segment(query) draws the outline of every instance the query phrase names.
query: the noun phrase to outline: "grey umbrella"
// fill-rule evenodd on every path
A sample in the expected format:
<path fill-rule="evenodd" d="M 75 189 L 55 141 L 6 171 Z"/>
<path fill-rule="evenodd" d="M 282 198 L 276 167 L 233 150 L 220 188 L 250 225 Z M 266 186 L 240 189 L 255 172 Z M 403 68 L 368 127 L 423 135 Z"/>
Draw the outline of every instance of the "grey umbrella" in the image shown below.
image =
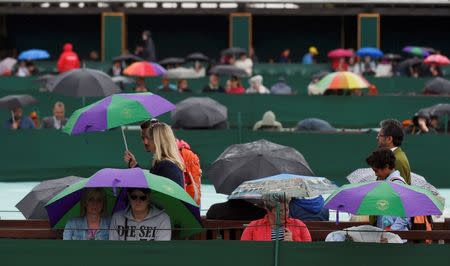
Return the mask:
<path fill-rule="evenodd" d="M 422 114 L 430 116 L 438 116 L 438 117 L 447 115 L 450 116 L 450 104 L 439 104 L 419 110 L 418 114 Z"/>
<path fill-rule="evenodd" d="M 246 49 L 245 49 L 238 47 L 232 47 L 225 49 L 221 51 L 221 55 L 236 55 L 243 54 L 247 53 Z"/>
<path fill-rule="evenodd" d="M 209 61 L 209 58 L 205 55 L 203 53 L 195 52 L 197 53 L 192 53 L 186 56 L 186 60 L 191 61 L 205 61 L 205 62 Z"/>
<path fill-rule="evenodd" d="M 112 81 L 111 77 L 103 72 L 96 70 L 85 68 L 65 72 L 59 75 L 49 82 L 48 86 L 49 92 L 58 93 L 66 96 L 79 97 L 99 97 L 108 96 L 120 92 L 120 88 Z"/>
<path fill-rule="evenodd" d="M 166 65 L 172 65 L 183 64 L 185 63 L 185 59 L 184 58 L 176 57 L 168 57 L 170 58 L 165 58 L 158 62 L 158 64 L 165 66 Z"/>
<path fill-rule="evenodd" d="M 145 60 L 141 58 L 132 54 L 124 54 L 113 58 L 112 60 L 115 61 L 143 61 Z"/>
<path fill-rule="evenodd" d="M 231 76 L 244 77 L 248 76 L 247 72 L 244 69 L 240 68 L 230 65 L 219 65 L 212 67 L 210 70 L 210 74 L 222 75 Z"/>
<path fill-rule="evenodd" d="M 236 144 L 229 147 L 215 160 L 206 173 L 206 177 L 213 182 L 216 191 L 220 193 L 229 194 L 241 184 L 245 181 L 251 180 L 283 173 L 287 173 L 308 176 L 314 176 L 313 172 L 308 164 L 302 154 L 293 148 L 273 143 L 266 140 L 260 140 L 243 144 Z"/>
<path fill-rule="evenodd" d="M 424 94 L 430 94 L 443 95 L 450 94 L 450 80 L 449 80 L 439 77 L 430 80 L 425 83 Z"/>
<path fill-rule="evenodd" d="M 190 97 L 176 104 L 176 109 L 172 111 L 171 116 L 174 128 L 194 129 L 197 128 L 216 128 L 226 125 L 228 117 L 227 112 L 227 107 L 208 97 Z"/>
<path fill-rule="evenodd" d="M 297 131 L 319 132 L 334 132 L 337 130 L 326 121 L 321 119 L 315 118 L 306 118 L 308 119 L 301 120 L 298 124 L 296 128 Z"/>
<path fill-rule="evenodd" d="M 0 98 L 0 108 L 12 110 L 18 107 L 23 107 L 27 105 L 37 103 L 37 99 L 30 95 L 10 95 Z"/>
<path fill-rule="evenodd" d="M 30 191 L 16 206 L 22 213 L 26 219 L 48 219 L 47 212 L 45 208 L 45 204 L 52 198 L 64 189 L 73 184 L 83 179 L 82 177 L 70 176 L 66 177 L 52 180 L 44 181 L 39 184 Z"/>

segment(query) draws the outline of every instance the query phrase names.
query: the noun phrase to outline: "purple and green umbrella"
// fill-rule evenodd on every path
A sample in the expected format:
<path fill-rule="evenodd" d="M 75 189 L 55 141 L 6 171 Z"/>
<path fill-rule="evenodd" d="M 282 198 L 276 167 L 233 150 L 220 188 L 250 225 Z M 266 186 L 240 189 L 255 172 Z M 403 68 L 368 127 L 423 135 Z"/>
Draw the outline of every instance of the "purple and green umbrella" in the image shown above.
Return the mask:
<path fill-rule="evenodd" d="M 123 169 L 106 168 L 99 171 L 89 178 L 80 181 L 66 188 L 50 200 L 45 206 L 48 214 L 50 225 L 55 228 L 63 228 L 68 220 L 80 216 L 80 202 L 84 188 L 104 188 L 107 196 L 107 202 L 108 214 L 123 210 L 127 205 L 126 188 L 149 188 L 151 191 L 151 203 L 160 208 L 164 209 L 166 213 L 170 216 L 172 227 L 176 227 L 181 229 L 180 234 L 182 238 L 201 231 L 200 219 L 198 206 L 184 189 L 170 179 L 152 174 L 148 171 L 139 168 Z"/>
<path fill-rule="evenodd" d="M 383 181 L 374 181 L 354 184 L 350 184 L 342 186 L 330 196 L 328 198 L 325 203 L 324 208 L 360 215 L 382 215 L 404 217 L 410 217 L 426 215 L 441 215 L 445 205 L 435 197 L 431 192 L 424 189 L 412 186 Z"/>
<path fill-rule="evenodd" d="M 407 46 L 402 49 L 403 52 L 411 54 L 417 56 L 425 57 L 429 55 L 430 55 L 430 50 L 424 47 L 412 46 Z"/>

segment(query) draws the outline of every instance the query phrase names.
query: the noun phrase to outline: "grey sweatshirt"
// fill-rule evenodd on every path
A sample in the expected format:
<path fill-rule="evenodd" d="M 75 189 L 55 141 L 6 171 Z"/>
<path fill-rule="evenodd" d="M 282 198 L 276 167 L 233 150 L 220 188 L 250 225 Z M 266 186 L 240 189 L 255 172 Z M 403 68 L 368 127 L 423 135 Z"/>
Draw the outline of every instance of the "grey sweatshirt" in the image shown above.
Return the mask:
<path fill-rule="evenodd" d="M 130 207 L 116 213 L 112 217 L 110 227 L 109 240 L 146 241 L 152 241 L 171 240 L 171 224 L 169 216 L 162 210 L 152 205 L 148 216 L 144 220 L 137 222 L 133 217 Z"/>

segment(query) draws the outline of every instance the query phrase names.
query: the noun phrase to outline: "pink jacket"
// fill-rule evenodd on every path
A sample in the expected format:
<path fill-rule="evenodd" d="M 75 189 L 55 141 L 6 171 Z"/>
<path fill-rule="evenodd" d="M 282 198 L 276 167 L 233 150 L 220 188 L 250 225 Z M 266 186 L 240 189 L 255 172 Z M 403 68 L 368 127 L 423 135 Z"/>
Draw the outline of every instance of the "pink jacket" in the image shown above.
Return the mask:
<path fill-rule="evenodd" d="M 241 240 L 248 241 L 271 241 L 271 231 L 272 229 L 267 215 L 262 219 L 252 221 L 244 231 L 241 237 Z M 306 242 L 311 242 L 312 240 L 309 231 L 304 223 L 298 219 L 288 218 L 287 221 L 287 227 L 292 233 L 293 241 Z"/>

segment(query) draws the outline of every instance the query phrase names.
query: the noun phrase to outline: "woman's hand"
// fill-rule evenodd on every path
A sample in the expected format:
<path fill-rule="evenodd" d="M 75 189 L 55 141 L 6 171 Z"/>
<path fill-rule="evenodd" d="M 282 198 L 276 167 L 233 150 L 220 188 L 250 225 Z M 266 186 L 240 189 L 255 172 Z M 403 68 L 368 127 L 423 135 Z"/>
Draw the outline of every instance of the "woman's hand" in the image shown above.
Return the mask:
<path fill-rule="evenodd" d="M 127 149 L 124 153 L 124 161 L 128 166 L 128 167 L 132 168 L 136 167 L 137 163 L 135 156 L 129 151 Z"/>
<path fill-rule="evenodd" d="M 286 226 L 284 234 L 284 241 L 293 241 L 292 233 Z"/>

